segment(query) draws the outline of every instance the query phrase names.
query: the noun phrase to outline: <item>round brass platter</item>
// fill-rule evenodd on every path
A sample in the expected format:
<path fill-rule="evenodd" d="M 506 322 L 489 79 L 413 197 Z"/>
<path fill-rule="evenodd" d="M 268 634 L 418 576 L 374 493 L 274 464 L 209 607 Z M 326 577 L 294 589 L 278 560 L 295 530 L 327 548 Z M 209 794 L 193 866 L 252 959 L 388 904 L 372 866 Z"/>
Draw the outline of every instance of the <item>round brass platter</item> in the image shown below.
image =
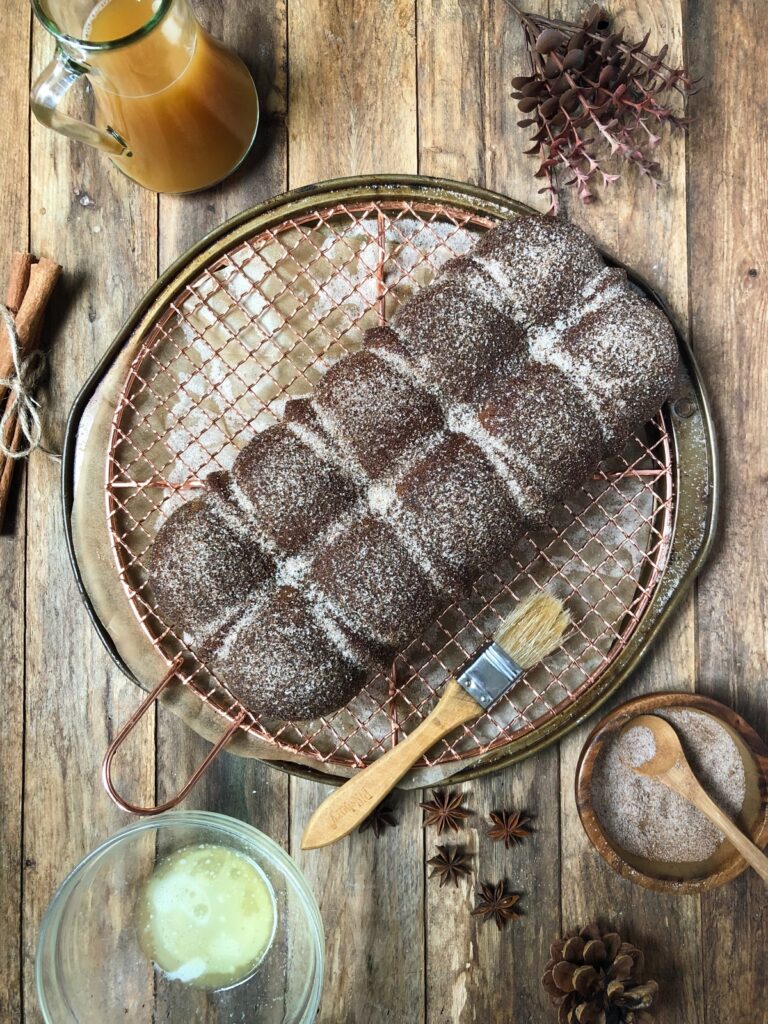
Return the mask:
<path fill-rule="evenodd" d="M 83 597 L 100 636 L 118 665 L 146 690 L 157 684 L 180 647 L 143 599 L 141 577 L 134 576 L 125 538 L 138 514 L 123 495 L 140 485 L 150 497 L 154 484 L 146 468 L 131 479 L 131 466 L 142 461 L 126 459 L 119 446 L 136 442 L 131 433 L 147 363 L 163 340 L 212 300 L 198 298 L 201 280 L 215 288 L 244 250 L 259 260 L 281 245 L 281 261 L 269 269 L 287 283 L 292 303 L 307 290 L 294 285 L 299 272 L 312 282 L 314 311 L 329 275 L 349 279 L 351 261 L 328 270 L 317 232 L 331 232 L 331 247 L 349 243 L 349 231 L 380 233 L 381 264 L 353 287 L 363 327 L 376 312 L 382 321 L 396 302 L 426 280 L 420 258 L 430 274 L 472 236 L 498 220 L 533 212 L 504 196 L 450 181 L 401 177 L 339 180 L 287 193 L 235 217 L 202 240 L 167 270 L 137 306 L 74 404 L 68 424 L 63 467 L 63 495 L 69 547 Z M 509 726 L 466 733 L 412 772 L 403 783 L 407 787 L 465 780 L 514 762 L 550 744 L 602 704 L 635 667 L 706 558 L 715 528 L 718 482 L 714 435 L 708 402 L 690 348 L 678 332 L 683 368 L 675 395 L 640 444 L 648 458 L 658 458 L 664 494 L 651 497 L 644 543 L 650 568 L 640 564 L 634 594 L 622 598 L 627 614 L 611 627 L 617 635 L 579 685 L 559 684 L 555 674 L 540 694 L 533 684 L 527 706 L 511 708 Z M 236 753 L 264 758 L 294 773 L 330 782 L 343 780 L 421 720 L 450 664 L 446 642 L 438 651 L 433 640 L 429 676 L 409 649 L 400 661 L 420 678 L 421 690 L 404 692 L 400 675 L 393 687 L 373 682 L 370 701 L 354 706 L 313 732 L 249 717 L 228 745 Z M 200 666 L 187 667 L 161 699 L 202 735 L 217 740 L 242 710 L 217 681 L 201 683 Z M 473 596 L 491 610 L 501 591 L 515 600 L 519 580 L 508 569 L 478 587 Z M 547 538 L 530 541 L 534 554 L 543 545 L 543 562 L 526 563 L 524 576 L 546 583 Z M 358 323 L 330 328 L 333 309 L 320 327 L 341 337 L 339 353 L 356 342 Z M 148 537 L 158 519 L 159 500 L 147 498 L 147 518 L 138 523 Z M 272 290 L 272 307 L 291 325 L 278 288 Z M 630 279 L 664 309 L 660 299 L 629 270 Z M 432 241 L 426 257 L 418 240 L 427 233 Z M 473 623 L 479 631 L 484 620 L 480 613 Z"/>

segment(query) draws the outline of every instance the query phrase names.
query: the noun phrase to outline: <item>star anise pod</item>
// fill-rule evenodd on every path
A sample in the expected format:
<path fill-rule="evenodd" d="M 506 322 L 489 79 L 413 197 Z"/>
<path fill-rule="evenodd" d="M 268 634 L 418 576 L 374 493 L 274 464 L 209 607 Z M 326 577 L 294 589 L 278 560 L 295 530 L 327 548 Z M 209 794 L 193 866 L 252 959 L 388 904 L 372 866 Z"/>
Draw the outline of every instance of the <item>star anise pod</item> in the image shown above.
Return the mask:
<path fill-rule="evenodd" d="M 520 894 L 506 892 L 506 880 L 501 880 L 495 886 L 491 883 L 481 883 L 476 892 L 478 903 L 472 911 L 472 916 L 481 916 L 484 921 L 495 920 L 497 928 L 501 930 L 506 921 L 521 917 L 520 912 L 514 909 L 520 898 Z"/>
<path fill-rule="evenodd" d="M 371 829 L 377 839 L 386 827 L 396 827 L 398 823 L 391 807 L 380 804 L 374 810 L 359 826 L 358 831 L 361 833 Z"/>
<path fill-rule="evenodd" d="M 530 830 L 527 826 L 530 820 L 518 812 L 502 811 L 500 812 L 491 812 L 490 819 L 492 826 L 487 832 L 488 837 L 495 841 L 503 841 L 506 849 L 513 845 L 520 843 L 530 835 Z"/>
<path fill-rule="evenodd" d="M 661 140 L 658 130 L 666 124 L 678 129 L 688 125 L 684 106 L 697 84 L 685 69 L 665 64 L 668 45 L 655 54 L 646 51 L 650 33 L 638 42 L 624 41 L 623 32 L 613 32 L 610 15 L 596 3 L 591 6 L 580 24 L 523 12 L 513 0 L 505 0 L 517 16 L 526 35 L 531 73 L 511 80 L 523 119 L 517 125 L 535 130 L 526 153 L 540 160 L 535 176 L 546 182 L 540 191 L 551 193 L 551 213 L 558 212 L 558 171 L 565 175 L 561 185 L 574 187 L 583 203 L 593 201 L 596 182 L 606 187 L 621 175 L 605 170 L 605 160 L 615 156 L 633 165 L 657 187 L 660 167 L 653 153 Z"/>
<path fill-rule="evenodd" d="M 423 826 L 435 826 L 440 836 L 447 830 L 457 831 L 464 819 L 468 818 L 471 812 L 461 806 L 463 797 L 460 792 L 448 792 L 444 790 L 432 790 L 432 800 L 420 803 L 420 807 L 425 811 Z"/>
<path fill-rule="evenodd" d="M 437 847 L 438 853 L 428 860 L 428 864 L 433 865 L 433 869 L 430 873 L 430 877 L 439 876 L 441 887 L 452 881 L 457 888 L 461 877 L 471 874 L 471 856 L 463 851 L 460 847 L 449 847 L 441 845 Z"/>

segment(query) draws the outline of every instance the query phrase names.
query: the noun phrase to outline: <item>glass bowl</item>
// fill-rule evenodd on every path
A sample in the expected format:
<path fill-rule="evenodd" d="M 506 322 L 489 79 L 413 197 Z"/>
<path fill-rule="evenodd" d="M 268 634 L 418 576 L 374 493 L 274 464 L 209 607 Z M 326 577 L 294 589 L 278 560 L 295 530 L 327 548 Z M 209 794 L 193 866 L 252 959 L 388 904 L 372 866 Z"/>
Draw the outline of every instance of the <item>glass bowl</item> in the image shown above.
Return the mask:
<path fill-rule="evenodd" d="M 304 1024 L 315 1019 L 322 986 L 324 958 L 324 933 L 316 900 L 294 862 L 275 842 L 248 824 L 219 814 L 199 811 L 174 811 L 135 822 L 102 843 L 79 863 L 58 889 L 43 920 L 38 941 L 36 961 L 36 986 L 41 1010 L 46 1024 L 113 1024 L 118 1021 L 159 1019 L 186 1024 L 198 1021 L 252 1024 Z M 158 860 L 180 848 L 214 843 L 245 855 L 257 864 L 273 889 L 277 922 L 272 942 L 255 971 L 233 987 L 214 990 L 198 988 L 168 978 L 141 950 L 135 916 L 140 895 Z"/>

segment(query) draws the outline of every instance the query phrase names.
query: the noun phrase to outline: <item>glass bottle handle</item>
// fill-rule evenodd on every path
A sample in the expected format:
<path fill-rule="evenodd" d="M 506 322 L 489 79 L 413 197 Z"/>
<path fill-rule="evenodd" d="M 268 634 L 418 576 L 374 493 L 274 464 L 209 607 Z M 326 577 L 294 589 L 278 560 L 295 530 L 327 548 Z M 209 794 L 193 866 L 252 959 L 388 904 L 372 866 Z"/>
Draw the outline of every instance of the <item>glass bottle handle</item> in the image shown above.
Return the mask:
<path fill-rule="evenodd" d="M 76 119 L 61 112 L 58 106 L 71 88 L 88 72 L 88 68 L 79 64 L 59 49 L 54 59 L 42 72 L 33 85 L 31 95 L 33 113 L 42 124 L 72 139 L 86 143 L 113 156 L 131 156 L 128 142 L 110 126 L 103 130 L 91 124 Z"/>

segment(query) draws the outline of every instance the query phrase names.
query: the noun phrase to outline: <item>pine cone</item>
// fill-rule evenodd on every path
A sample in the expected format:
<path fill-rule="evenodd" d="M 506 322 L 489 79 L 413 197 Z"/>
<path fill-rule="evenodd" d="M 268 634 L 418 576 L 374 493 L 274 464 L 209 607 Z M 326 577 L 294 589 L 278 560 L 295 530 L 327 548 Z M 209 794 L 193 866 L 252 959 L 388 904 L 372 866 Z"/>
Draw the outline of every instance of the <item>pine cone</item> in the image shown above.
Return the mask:
<path fill-rule="evenodd" d="M 621 939 L 617 933 L 608 930 L 604 932 L 594 923 L 577 930 L 571 931 L 550 946 L 550 957 L 541 983 L 558 1009 L 557 1024 L 653 1024 L 654 1016 L 649 1010 L 659 988 L 655 981 L 644 981 L 644 955 L 639 949 Z"/>

